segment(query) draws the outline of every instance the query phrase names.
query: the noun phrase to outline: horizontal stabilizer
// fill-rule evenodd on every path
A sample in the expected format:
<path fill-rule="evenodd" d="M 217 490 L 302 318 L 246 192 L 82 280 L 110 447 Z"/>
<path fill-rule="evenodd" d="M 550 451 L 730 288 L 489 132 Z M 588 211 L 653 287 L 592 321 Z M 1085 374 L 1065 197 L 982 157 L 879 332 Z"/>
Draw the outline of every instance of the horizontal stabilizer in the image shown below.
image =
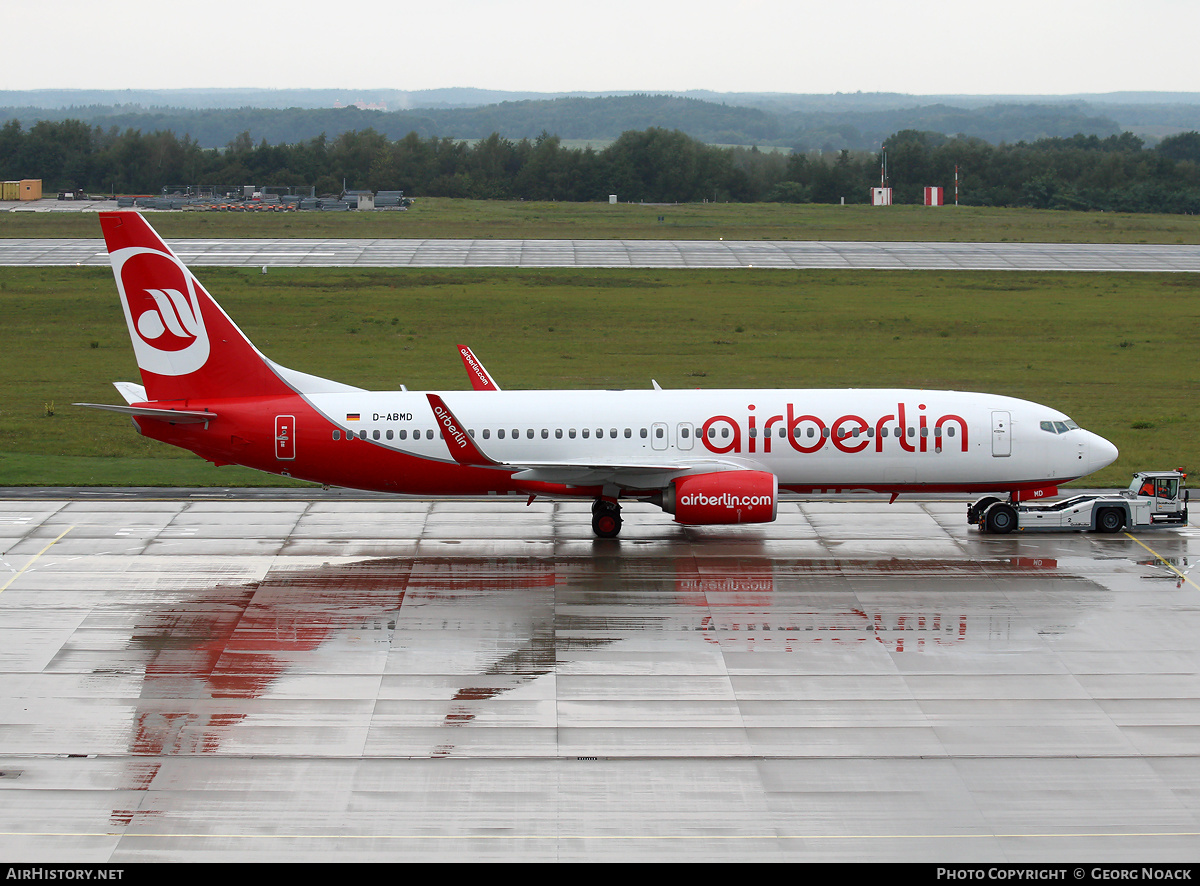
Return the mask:
<path fill-rule="evenodd" d="M 113 382 L 114 386 L 128 404 L 148 402 L 149 398 L 143 386 L 128 382 Z"/>
<path fill-rule="evenodd" d="M 126 406 L 84 403 L 76 403 L 72 405 L 115 412 L 137 417 L 144 417 L 176 424 L 206 423 L 216 418 L 217 413 L 191 410 L 182 410 L 144 406 Z"/>

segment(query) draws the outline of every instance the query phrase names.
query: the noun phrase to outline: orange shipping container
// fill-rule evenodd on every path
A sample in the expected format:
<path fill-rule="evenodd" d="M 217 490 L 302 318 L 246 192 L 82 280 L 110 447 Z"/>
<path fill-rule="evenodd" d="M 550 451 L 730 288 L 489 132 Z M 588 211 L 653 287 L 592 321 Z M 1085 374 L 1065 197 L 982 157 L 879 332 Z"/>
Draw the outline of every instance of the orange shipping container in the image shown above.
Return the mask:
<path fill-rule="evenodd" d="M 20 194 L 19 199 L 22 201 L 41 200 L 42 196 L 42 180 L 21 180 L 19 184 L 20 186 Z"/>

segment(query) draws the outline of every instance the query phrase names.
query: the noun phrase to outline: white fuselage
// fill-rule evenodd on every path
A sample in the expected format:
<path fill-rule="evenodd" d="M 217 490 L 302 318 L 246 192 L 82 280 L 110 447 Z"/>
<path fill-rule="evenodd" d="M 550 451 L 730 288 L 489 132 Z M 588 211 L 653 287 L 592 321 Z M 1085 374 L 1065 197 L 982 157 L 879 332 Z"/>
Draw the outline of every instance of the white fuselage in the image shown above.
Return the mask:
<path fill-rule="evenodd" d="M 923 485 L 980 488 L 1040 480 L 1056 483 L 1081 476 L 1112 462 L 1117 452 L 1105 439 L 1077 427 L 1065 433 L 1046 432 L 1044 424 L 1070 420 L 1057 410 L 1015 398 L 987 394 L 946 391 L 852 390 L 703 390 L 479 392 L 451 391 L 440 394 L 485 454 L 505 463 L 531 465 L 719 465 L 774 472 L 783 488 L 868 487 Z M 307 395 L 310 403 L 346 433 L 425 458 L 446 459 L 448 455 L 423 392 L 362 392 Z"/>

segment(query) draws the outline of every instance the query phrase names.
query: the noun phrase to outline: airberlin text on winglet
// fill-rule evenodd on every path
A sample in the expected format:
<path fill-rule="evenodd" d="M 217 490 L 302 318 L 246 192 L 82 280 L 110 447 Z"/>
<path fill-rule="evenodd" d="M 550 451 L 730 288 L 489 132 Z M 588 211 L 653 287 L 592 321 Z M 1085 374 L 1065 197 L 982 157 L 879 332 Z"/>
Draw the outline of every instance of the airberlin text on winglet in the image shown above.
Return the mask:
<path fill-rule="evenodd" d="M 730 415 L 714 415 L 702 424 L 702 442 L 707 449 L 716 454 L 741 453 L 755 453 L 760 435 L 764 454 L 772 452 L 772 436 L 784 436 L 797 452 L 809 454 L 819 451 L 829 439 L 839 451 L 851 454 L 865 451 L 874 439 L 874 452 L 882 452 L 889 427 L 894 423 L 893 435 L 902 450 L 910 453 L 929 451 L 930 426 L 925 404 L 918 404 L 917 425 L 911 431 L 917 442 L 910 442 L 906 435 L 910 432 L 906 404 L 897 403 L 896 412 L 882 415 L 873 422 L 854 414 L 843 415 L 829 422 L 813 414 L 795 415 L 795 404 L 787 403 L 786 416 L 781 413 L 768 417 L 763 424 L 760 434 L 753 411 L 756 407 L 749 404 L 745 429 Z M 947 414 L 938 417 L 932 424 L 933 452 L 941 452 L 943 437 L 960 436 L 961 451 L 968 452 L 968 432 L 966 419 L 958 415 Z M 733 433 L 720 438 L 729 442 L 717 443 L 715 428 L 722 426 Z M 805 444 L 801 432 L 802 426 L 807 426 L 812 443 Z M 743 450 L 743 436 L 748 442 Z"/>
<path fill-rule="evenodd" d="M 441 405 L 434 405 L 433 410 L 439 424 L 441 424 L 448 439 L 453 440 L 460 449 L 464 449 L 468 446 L 467 438 L 467 434 L 458 427 L 455 422 L 452 415 L 445 410 Z"/>
<path fill-rule="evenodd" d="M 500 388 L 489 375 L 484 367 L 468 346 L 460 344 L 458 348 L 461 358 L 468 373 L 473 390 L 499 392 Z"/>
<path fill-rule="evenodd" d="M 497 465 L 494 461 L 483 454 L 474 443 L 466 431 L 462 429 L 461 423 L 453 414 L 438 395 L 427 392 L 426 396 L 436 421 L 443 428 L 443 436 L 454 459 L 461 464 L 478 466 Z"/>
<path fill-rule="evenodd" d="M 479 363 L 469 348 L 459 345 L 460 353 L 470 372 L 472 372 L 476 378 L 486 386 L 491 386 L 492 382 L 490 378 Z"/>

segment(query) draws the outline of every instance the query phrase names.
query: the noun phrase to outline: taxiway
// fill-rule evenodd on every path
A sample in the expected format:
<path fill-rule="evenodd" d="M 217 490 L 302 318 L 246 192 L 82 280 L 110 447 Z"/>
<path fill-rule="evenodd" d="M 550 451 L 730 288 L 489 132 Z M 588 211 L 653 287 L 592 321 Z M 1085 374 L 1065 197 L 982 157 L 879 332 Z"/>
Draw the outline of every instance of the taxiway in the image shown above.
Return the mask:
<path fill-rule="evenodd" d="M 593 540 L 587 503 L 432 501 L 314 492 L 245 496 L 225 490 L 85 494 L 0 499 L 0 851 L 6 861 L 281 860 L 624 860 L 1193 861 L 1200 834 L 1200 588 L 1189 573 L 1200 539 L 1193 528 L 1138 535 L 984 536 L 965 526 L 963 501 L 785 501 L 774 525 L 681 529 L 653 507 L 628 506 L 620 541 Z"/>
<path fill-rule="evenodd" d="M 340 267 L 669 268 L 717 269 L 721 268 L 1028 271 L 1200 272 L 1200 247 L 1189 245 L 1131 244 L 1034 244 L 1030 243 L 767 241 L 374 239 L 341 239 L 200 239 L 167 241 L 180 258 L 191 267 Z M 109 259 L 101 239 L 0 239 L 0 266 L 109 266 Z"/>

